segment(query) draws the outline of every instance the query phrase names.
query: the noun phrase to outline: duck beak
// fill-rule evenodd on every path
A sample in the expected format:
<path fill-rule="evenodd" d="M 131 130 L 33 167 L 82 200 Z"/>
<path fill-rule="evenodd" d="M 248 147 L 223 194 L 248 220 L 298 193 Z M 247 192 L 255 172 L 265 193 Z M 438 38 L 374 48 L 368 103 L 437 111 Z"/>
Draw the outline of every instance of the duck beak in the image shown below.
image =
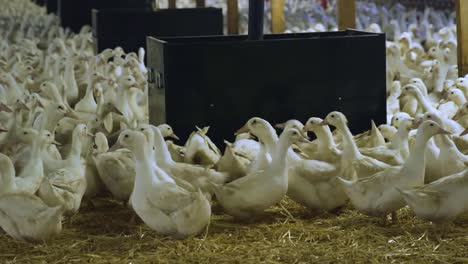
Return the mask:
<path fill-rule="evenodd" d="M 180 138 L 174 133 L 173 133 L 168 137 L 174 138 L 172 139 L 180 140 Z"/>
<path fill-rule="evenodd" d="M 302 132 L 307 135 L 308 132 L 312 130 L 311 128 L 310 130 L 309 124 L 307 124 L 302 128 Z"/>
<path fill-rule="evenodd" d="M 410 128 L 411 130 L 416 129 L 421 125 L 422 121 L 422 119 L 414 119 L 413 122 L 412 126 L 410 126 Z"/>
<path fill-rule="evenodd" d="M 460 137 L 465 136 L 467 133 L 468 135 L 468 128 L 466 128 L 460 135 Z"/>
<path fill-rule="evenodd" d="M 111 112 L 113 112 L 117 114 L 122 116 L 124 115 L 118 108 L 113 105 L 111 107 Z"/>
<path fill-rule="evenodd" d="M 0 126 L 0 133 L 7 132 L 8 132 L 8 130 L 4 128 L 1 128 Z"/>
<path fill-rule="evenodd" d="M 110 152 L 123 148 L 119 142 L 116 142 L 108 151 Z"/>
<path fill-rule="evenodd" d="M 243 127 L 237 130 L 234 134 L 236 136 L 240 134 L 247 133 L 249 132 L 249 128 L 248 127 L 244 125 Z"/>
<path fill-rule="evenodd" d="M 88 132 L 87 131 L 86 135 L 92 138 L 94 138 L 94 135 L 92 133 Z"/>
<path fill-rule="evenodd" d="M 278 123 L 280 124 L 275 124 L 274 127 L 278 129 L 284 129 L 285 127 L 285 123 Z"/>
<path fill-rule="evenodd" d="M 452 133 L 442 128 L 439 128 L 438 132 L 436 133 L 439 134 L 444 135 L 448 135 L 452 134 Z"/>
<path fill-rule="evenodd" d="M 3 112 L 11 113 L 13 112 L 11 108 L 10 108 L 6 105 L 4 103 L 0 103 L 0 112 L 4 111 Z"/>
<path fill-rule="evenodd" d="M 19 106 L 23 109 L 29 111 L 31 111 L 30 107 L 26 104 L 24 102 L 20 102 Z"/>
<path fill-rule="evenodd" d="M 452 119 L 455 120 L 456 120 L 460 119 L 463 115 L 463 111 L 462 110 L 464 109 L 459 109 L 459 111 L 454 115 Z"/>
<path fill-rule="evenodd" d="M 59 146 L 63 145 L 59 142 L 55 140 L 51 143 L 58 146 Z"/>
<path fill-rule="evenodd" d="M 303 143 L 311 143 L 311 142 L 307 137 L 307 136 L 302 135 L 305 136 L 301 138 L 298 142 Z"/>
<path fill-rule="evenodd" d="M 68 110 L 65 114 L 64 116 L 67 117 L 74 119 L 79 119 L 79 118 L 74 111 L 70 110 Z"/>
<path fill-rule="evenodd" d="M 322 126 L 326 126 L 331 125 L 325 120 L 324 120 L 318 125 Z"/>

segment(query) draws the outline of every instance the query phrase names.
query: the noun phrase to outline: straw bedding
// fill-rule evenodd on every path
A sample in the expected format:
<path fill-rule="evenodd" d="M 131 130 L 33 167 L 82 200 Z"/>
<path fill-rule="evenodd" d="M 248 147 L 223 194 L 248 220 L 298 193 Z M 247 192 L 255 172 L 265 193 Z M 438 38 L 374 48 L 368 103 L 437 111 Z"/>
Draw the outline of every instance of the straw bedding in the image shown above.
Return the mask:
<path fill-rule="evenodd" d="M 63 232 L 55 239 L 45 244 L 31 244 L 12 240 L 2 232 L 0 236 L 0 263 L 384 263 L 457 263 L 468 262 L 468 222 L 463 217 L 452 224 L 438 226 L 414 218 L 411 212 L 405 209 L 400 210 L 400 223 L 384 225 L 379 219 L 366 217 L 347 207 L 336 214 L 326 213 L 313 213 L 288 199 L 284 199 L 280 205 L 269 210 L 262 216 L 248 223 L 241 223 L 224 214 L 218 206 L 214 206 L 212 221 L 206 232 L 196 237 L 180 241 L 174 240 L 159 236 L 145 226 L 138 218 L 132 223 L 132 213 L 126 206 L 112 200 L 102 198 L 94 201 L 94 206 L 85 205 L 78 214 L 65 220 Z"/>

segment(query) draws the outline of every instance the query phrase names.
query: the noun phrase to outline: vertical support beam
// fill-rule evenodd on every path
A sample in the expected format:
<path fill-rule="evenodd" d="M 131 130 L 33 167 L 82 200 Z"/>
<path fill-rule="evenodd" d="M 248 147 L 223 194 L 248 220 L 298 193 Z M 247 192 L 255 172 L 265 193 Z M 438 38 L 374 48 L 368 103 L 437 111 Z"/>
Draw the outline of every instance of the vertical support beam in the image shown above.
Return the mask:
<path fill-rule="evenodd" d="M 206 4 L 205 0 L 196 0 L 196 7 L 198 8 L 202 8 L 206 6 Z"/>
<path fill-rule="evenodd" d="M 338 29 L 340 30 L 344 30 L 348 28 L 356 28 L 356 14 L 355 0 L 337 0 L 337 11 Z"/>
<path fill-rule="evenodd" d="M 176 0 L 168 0 L 168 8 L 176 8 Z"/>
<path fill-rule="evenodd" d="M 272 23 L 271 27 L 272 33 L 284 33 L 285 29 L 285 15 L 284 11 L 285 5 L 284 0 L 271 0 L 271 11 Z"/>
<path fill-rule="evenodd" d="M 228 34 L 231 35 L 238 35 L 239 33 L 239 13 L 238 0 L 227 0 L 227 14 Z"/>
<path fill-rule="evenodd" d="M 458 43 L 458 69 L 460 77 L 464 77 L 468 72 L 468 0 L 456 0 L 456 12 Z"/>

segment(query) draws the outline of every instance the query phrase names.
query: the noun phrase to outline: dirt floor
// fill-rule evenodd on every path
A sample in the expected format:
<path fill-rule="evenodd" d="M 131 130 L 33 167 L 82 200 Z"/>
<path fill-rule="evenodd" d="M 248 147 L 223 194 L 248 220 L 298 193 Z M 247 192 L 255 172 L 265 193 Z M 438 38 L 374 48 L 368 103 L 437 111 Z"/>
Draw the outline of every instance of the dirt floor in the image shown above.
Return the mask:
<path fill-rule="evenodd" d="M 159 236 L 149 229 L 139 220 L 131 222 L 132 212 L 120 203 L 107 199 L 99 199 L 94 202 L 96 207 L 84 206 L 78 214 L 64 221 L 64 230 L 57 238 L 45 244 L 31 244 L 15 241 L 0 231 L 0 263 L 464 263 L 468 262 L 468 218 L 464 217 L 453 224 L 439 226 L 416 219 L 407 209 L 400 210 L 400 224 L 384 225 L 378 219 L 370 218 L 347 208 L 336 214 L 315 214 L 285 198 L 280 205 L 270 210 L 254 223 L 249 224 L 236 222 L 230 217 L 223 214 L 219 207 L 215 207 L 212 222 L 205 233 L 190 239 L 178 241 Z"/>

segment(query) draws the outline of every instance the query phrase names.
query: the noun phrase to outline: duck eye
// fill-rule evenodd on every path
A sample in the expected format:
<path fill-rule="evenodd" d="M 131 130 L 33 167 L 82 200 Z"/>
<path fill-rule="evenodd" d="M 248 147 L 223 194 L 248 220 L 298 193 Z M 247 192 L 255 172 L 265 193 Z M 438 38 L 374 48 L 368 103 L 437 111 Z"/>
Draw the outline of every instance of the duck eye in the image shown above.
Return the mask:
<path fill-rule="evenodd" d="M 397 121 L 400 119 L 398 118 L 394 119 Z"/>
<path fill-rule="evenodd" d="M 141 127 L 140 131 L 144 131 L 146 129 L 142 128 Z"/>
<path fill-rule="evenodd" d="M 432 118 L 432 116 L 430 115 L 426 116 L 429 118 Z"/>
<path fill-rule="evenodd" d="M 451 92 L 451 94 L 454 94 L 454 92 Z"/>
<path fill-rule="evenodd" d="M 331 115 L 332 118 L 335 118 L 335 115 Z"/>
<path fill-rule="evenodd" d="M 256 120 L 254 120 L 253 119 L 252 124 L 256 124 Z"/>
<path fill-rule="evenodd" d="M 435 124 L 430 124 L 431 127 L 435 126 L 433 125 Z"/>
<path fill-rule="evenodd" d="M 96 149 L 97 149 L 97 145 L 95 144 L 93 144 L 93 148 Z"/>
<path fill-rule="evenodd" d="M 171 130 L 171 128 L 167 127 L 167 130 Z"/>
<path fill-rule="evenodd" d="M 29 133 L 27 132 L 23 132 L 24 135 L 27 135 Z"/>
<path fill-rule="evenodd" d="M 63 110 L 64 110 L 64 107 L 62 106 L 58 106 L 58 109 Z"/>
<path fill-rule="evenodd" d="M 129 138 L 129 135 L 127 134 L 123 137 L 128 138 Z"/>
<path fill-rule="evenodd" d="M 98 119 L 96 117 L 95 122 L 98 122 Z"/>

